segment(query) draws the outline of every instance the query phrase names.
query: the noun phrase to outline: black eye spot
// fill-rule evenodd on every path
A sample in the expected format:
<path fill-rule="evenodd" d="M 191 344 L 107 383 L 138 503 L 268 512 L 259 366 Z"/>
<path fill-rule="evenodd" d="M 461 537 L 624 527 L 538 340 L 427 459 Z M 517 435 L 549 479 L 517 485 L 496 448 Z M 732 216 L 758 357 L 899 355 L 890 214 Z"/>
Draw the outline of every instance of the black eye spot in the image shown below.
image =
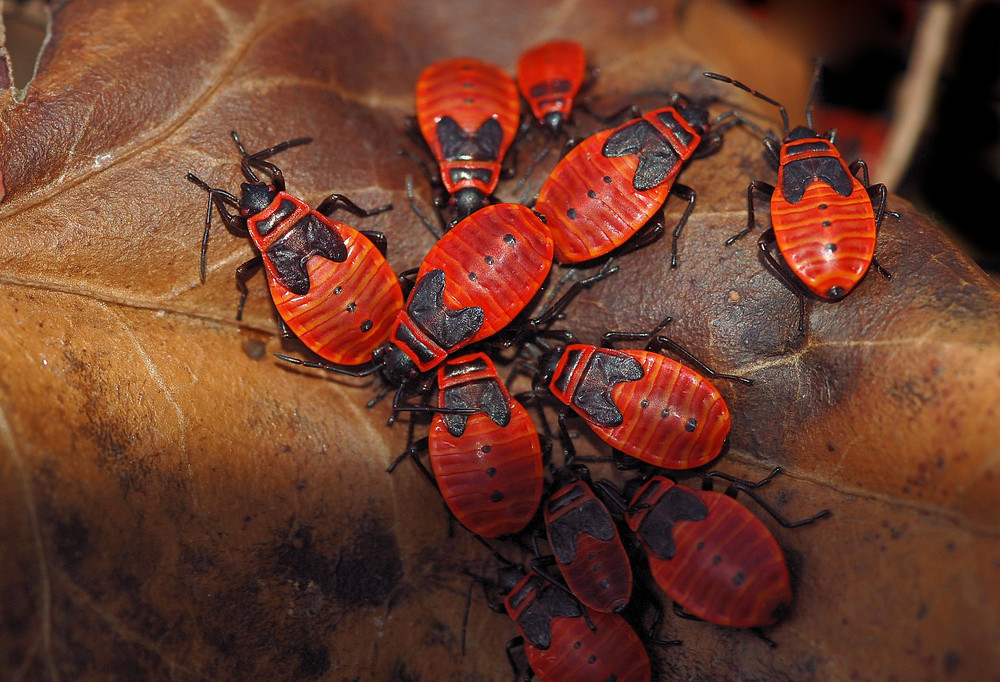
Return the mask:
<path fill-rule="evenodd" d="M 647 399 L 643 399 L 640 403 L 640 407 L 643 409 L 647 408 L 649 406 L 649 402 Z"/>
<path fill-rule="evenodd" d="M 696 548 L 697 550 L 701 550 L 704 549 L 705 545 L 706 544 L 702 541 L 697 543 Z"/>
<path fill-rule="evenodd" d="M 825 245 L 825 249 L 830 252 L 834 252 L 837 251 L 837 245 L 833 243 L 829 243 Z"/>
<path fill-rule="evenodd" d="M 593 189 L 589 189 L 587 192 L 588 197 L 594 199 L 592 198 L 596 198 L 596 193 Z"/>
<path fill-rule="evenodd" d="M 343 291 L 343 287 L 341 286 L 337 286 L 332 292 L 336 295 L 340 295 Z"/>
<path fill-rule="evenodd" d="M 501 502 L 504 498 L 503 492 L 499 491 L 494 491 L 491 496 L 490 500 L 495 503 Z"/>
<path fill-rule="evenodd" d="M 490 256 L 485 256 L 484 261 L 487 265 L 491 265 L 494 264 L 494 258 Z"/>
<path fill-rule="evenodd" d="M 744 582 L 745 574 L 740 572 L 733 577 L 732 581 L 734 585 L 740 585 Z"/>
<path fill-rule="evenodd" d="M 665 408 L 665 409 L 661 411 L 661 418 L 666 418 L 670 416 L 669 408 Z"/>
<path fill-rule="evenodd" d="M 572 208 L 571 208 L 567 210 L 567 215 L 571 220 L 577 218 L 578 214 L 576 210 Z"/>
<path fill-rule="evenodd" d="M 487 453 L 491 452 L 492 448 L 490 445 L 484 445 L 481 449 L 482 453 Z"/>
<path fill-rule="evenodd" d="M 693 432 L 697 427 L 698 423 L 696 418 L 692 417 L 687 422 L 685 425 L 685 430 L 688 432 Z"/>
<path fill-rule="evenodd" d="M 476 272 L 470 272 L 468 276 L 469 280 L 472 281 L 477 281 L 478 277 Z"/>
<path fill-rule="evenodd" d="M 822 222 L 822 226 L 827 227 L 831 226 L 831 221 L 827 220 Z"/>
<path fill-rule="evenodd" d="M 605 184 L 610 184 L 612 183 L 612 179 L 611 177 L 606 175 L 606 176 L 603 177 L 603 182 L 607 183 Z"/>
<path fill-rule="evenodd" d="M 494 477 L 496 475 L 497 471 L 498 470 L 494 467 L 490 467 L 486 470 L 486 474 L 490 477 Z"/>
<path fill-rule="evenodd" d="M 818 207 L 820 210 L 824 210 L 828 208 L 828 205 L 824 203 L 820 204 L 819 203 Z"/>
<path fill-rule="evenodd" d="M 362 332 L 366 332 L 370 331 L 373 327 L 373 320 L 366 320 L 361 324 L 360 328 Z"/>
<path fill-rule="evenodd" d="M 352 313 L 356 310 L 357 306 L 357 302 L 351 302 L 347 307 L 347 311 Z"/>
<path fill-rule="evenodd" d="M 507 234 L 504 236 L 504 240 L 508 245 L 513 246 L 516 242 L 516 241 L 515 237 L 511 234 Z"/>
<path fill-rule="evenodd" d="M 713 557 L 713 565 L 717 565 L 722 562 L 722 557 L 719 555 L 717 555 Z"/>

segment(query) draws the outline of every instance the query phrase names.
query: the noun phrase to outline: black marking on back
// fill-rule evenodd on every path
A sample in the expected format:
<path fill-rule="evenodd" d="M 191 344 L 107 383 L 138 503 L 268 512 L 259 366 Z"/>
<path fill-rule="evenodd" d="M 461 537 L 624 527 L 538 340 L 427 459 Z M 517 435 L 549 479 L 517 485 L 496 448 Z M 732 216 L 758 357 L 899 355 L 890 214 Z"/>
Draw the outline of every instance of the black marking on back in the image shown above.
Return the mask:
<path fill-rule="evenodd" d="M 452 182 L 456 184 L 464 180 L 472 180 L 481 182 L 485 184 L 489 184 L 493 176 L 492 172 L 484 168 L 451 168 L 449 171 L 449 177 Z"/>
<path fill-rule="evenodd" d="M 444 372 L 444 376 L 449 379 L 477 372 L 484 371 L 487 367 L 486 361 L 481 358 L 475 358 L 458 362 L 450 362 L 445 365 Z"/>
<path fill-rule="evenodd" d="M 560 564 L 570 564 L 575 559 L 577 550 L 577 539 L 580 534 L 586 534 L 604 542 L 611 541 L 614 537 L 614 529 L 613 522 L 608 511 L 598 499 L 591 497 L 551 522 L 548 531 L 552 549 Z"/>
<path fill-rule="evenodd" d="M 418 360 L 423 364 L 431 361 L 434 357 L 433 351 L 415 337 L 407 325 L 401 324 L 397 327 L 396 336 L 399 342 L 411 350 Z"/>
<path fill-rule="evenodd" d="M 295 203 L 287 199 L 283 199 L 276 210 L 267 218 L 256 222 L 257 231 L 261 236 L 265 236 L 270 233 L 276 228 L 296 210 L 297 206 Z"/>
<path fill-rule="evenodd" d="M 540 576 L 533 576 L 521 589 L 510 603 L 516 606 L 534 591 L 534 598 L 521 612 L 516 621 L 526 641 L 540 650 L 547 650 L 551 645 L 552 638 L 551 629 L 551 621 L 555 618 L 573 618 L 582 617 L 583 611 L 578 601 L 569 593 L 544 581 Z"/>
<path fill-rule="evenodd" d="M 271 245 L 267 250 L 267 255 L 277 271 L 277 278 L 280 284 L 295 294 L 303 295 L 309 292 L 310 284 L 306 266 L 309 259 L 317 255 L 334 262 L 343 262 L 347 256 L 347 249 L 344 242 L 338 234 L 314 214 L 309 213 L 298 220 L 285 235 Z"/>
<path fill-rule="evenodd" d="M 503 136 L 503 131 L 498 121 L 492 117 L 485 120 L 475 133 L 467 133 L 451 116 L 443 116 L 438 123 L 436 131 L 441 146 L 443 158 L 448 161 L 467 160 L 492 161 L 498 160 Z"/>
<path fill-rule="evenodd" d="M 481 379 L 445 389 L 442 394 L 444 406 L 449 409 L 478 409 L 486 413 L 494 423 L 501 427 L 505 427 L 509 424 L 511 416 L 509 403 L 496 379 Z M 452 436 L 458 437 L 464 433 L 469 415 L 465 414 L 443 414 L 444 423 Z"/>
<path fill-rule="evenodd" d="M 673 132 L 681 144 L 688 146 L 693 142 L 694 136 L 677 120 L 672 111 L 668 110 L 657 114 L 657 119 Z"/>
<path fill-rule="evenodd" d="M 435 340 L 443 350 L 449 350 L 474 336 L 484 323 L 485 317 L 483 309 L 477 306 L 456 310 L 446 309 L 442 300 L 447 277 L 442 269 L 435 269 L 418 279 L 407 307 L 407 311 L 412 320 L 426 333 Z"/>
<path fill-rule="evenodd" d="M 619 129 L 609 136 L 602 149 L 602 154 L 609 158 L 630 155 L 638 155 L 639 163 L 632 184 L 635 191 L 649 191 L 664 182 L 671 169 L 680 162 L 680 156 L 674 149 L 667 138 L 646 120 L 640 119 Z"/>
<path fill-rule="evenodd" d="M 787 201 L 793 204 L 798 203 L 802 198 L 808 186 L 815 181 L 821 181 L 832 187 L 840 196 L 848 197 L 854 189 L 850 174 L 839 156 L 823 156 L 818 157 L 787 161 L 783 171 L 782 193 Z"/>
<path fill-rule="evenodd" d="M 675 485 L 667 491 L 647 513 L 637 530 L 637 534 L 651 555 L 664 560 L 670 560 L 675 555 L 675 545 L 672 535 L 672 526 L 679 521 L 702 521 L 708 516 L 707 506 L 694 492 Z M 642 504 L 640 499 L 636 504 Z"/>
<path fill-rule="evenodd" d="M 836 153 L 829 142 L 824 140 L 814 140 L 797 144 L 789 145 L 786 149 L 787 156 L 794 156 L 809 152 L 819 152 Z"/>
<path fill-rule="evenodd" d="M 561 392 L 565 392 L 572 376 L 582 358 L 583 354 L 583 350 L 574 350 L 566 353 L 566 361 L 560 374 L 554 378 L 554 387 Z"/>
<path fill-rule="evenodd" d="M 604 427 L 616 427 L 623 423 L 623 415 L 611 399 L 611 389 L 619 383 L 640 380 L 644 375 L 644 370 L 639 362 L 631 356 L 598 348 L 593 354 L 572 397 L 572 405 L 583 411 L 585 418 L 593 424 Z"/>

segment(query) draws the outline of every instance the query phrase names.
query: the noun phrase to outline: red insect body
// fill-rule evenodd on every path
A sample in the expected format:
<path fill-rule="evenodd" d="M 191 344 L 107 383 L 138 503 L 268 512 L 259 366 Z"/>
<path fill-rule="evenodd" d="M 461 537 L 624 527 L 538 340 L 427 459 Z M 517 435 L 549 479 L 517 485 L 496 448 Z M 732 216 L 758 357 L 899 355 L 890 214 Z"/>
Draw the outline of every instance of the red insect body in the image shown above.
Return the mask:
<path fill-rule="evenodd" d="M 536 295 L 544 282 L 552 263 L 553 246 L 549 231 L 530 209 L 516 204 L 497 204 L 483 208 L 463 220 L 441 238 L 426 255 L 418 272 L 415 286 L 393 326 L 390 339 L 423 373 L 439 365 L 447 355 L 462 347 L 493 335 L 508 325 Z"/>
<path fill-rule="evenodd" d="M 663 205 L 685 161 L 691 157 L 700 143 L 704 130 L 691 124 L 674 107 L 665 107 L 646 114 L 615 129 L 597 133 L 587 138 L 571 150 L 555 167 L 540 190 L 534 209 L 545 216 L 555 244 L 556 259 L 561 263 L 579 263 L 604 255 L 623 244 L 651 219 Z"/>
<path fill-rule="evenodd" d="M 693 490 L 662 477 L 654 477 L 633 498 L 626 516 L 627 522 L 646 550 L 651 571 L 658 585 L 683 609 L 708 622 L 729 627 L 757 627 L 771 625 L 791 602 L 792 596 L 787 565 L 778 544 L 766 526 L 743 505 L 723 493 Z"/>
<path fill-rule="evenodd" d="M 551 129 L 556 130 L 570 117 L 575 99 L 586 77 L 586 55 L 581 45 L 573 41 L 552 41 L 528 50 L 521 55 L 517 67 L 517 83 L 535 118 Z"/>
<path fill-rule="evenodd" d="M 312 209 L 301 200 L 285 192 L 278 192 L 270 207 L 246 220 L 251 239 L 262 255 L 271 294 L 280 316 L 296 336 L 311 350 L 330 362 L 352 365 L 369 361 L 373 352 L 388 340 L 392 324 L 403 305 L 402 293 L 396 277 L 384 257 L 366 237 L 350 226 L 330 219 Z M 309 251 L 309 237 L 328 230 L 346 248 L 346 258 L 337 262 L 318 254 L 310 256 L 303 267 L 308 289 L 303 293 L 297 293 L 288 286 L 288 278 L 272 256 L 284 245 L 305 252 Z"/>
<path fill-rule="evenodd" d="M 584 481 L 575 479 L 552 494 L 544 505 L 544 519 L 549 541 L 561 573 L 571 591 L 588 608 L 603 612 L 617 611 L 625 607 L 630 599 L 633 581 L 630 563 L 617 529 L 608 511 Z"/>
<path fill-rule="evenodd" d="M 526 526 L 535 513 L 541 500 L 544 484 L 541 445 L 534 424 L 523 406 L 511 396 L 498 376 L 493 362 L 483 352 L 449 360 L 439 369 L 437 382 L 439 391 L 438 406 L 444 408 L 478 408 L 482 411 L 469 415 L 437 413 L 433 420 L 428 441 L 429 457 L 438 487 L 451 512 L 470 531 L 485 537 L 495 537 L 520 531 Z"/>
<path fill-rule="evenodd" d="M 803 137 L 788 141 L 781 145 L 778 182 L 771 197 L 770 210 L 775 239 L 785 262 L 807 288 L 821 298 L 836 300 L 850 292 L 866 273 L 873 259 L 876 236 L 876 219 L 871 197 L 860 181 L 852 175 L 836 148 L 829 140 L 813 133 L 813 137 Z M 825 177 L 813 177 L 817 167 L 824 168 Z M 786 194 L 786 190 L 796 193 L 790 198 Z M 840 192 L 831 182 L 837 182 Z"/>
<path fill-rule="evenodd" d="M 621 616 L 611 613 L 587 612 L 594 627 L 593 631 L 584 617 L 585 608 L 564 590 L 550 583 L 532 571 L 508 595 L 505 602 L 507 612 L 516 623 L 524 639 L 524 645 L 529 665 L 541 682 L 564 682 L 568 680 L 589 680 L 625 682 L 649 682 L 651 675 L 649 657 L 638 636 Z"/>
<path fill-rule="evenodd" d="M 417 121 L 424 138 L 439 165 L 443 184 L 449 194 L 454 195 L 464 189 L 473 189 L 485 196 L 491 195 L 497 186 L 503 158 L 519 129 L 520 107 L 516 84 L 503 70 L 489 63 L 470 58 L 456 58 L 435 62 L 421 73 L 416 86 Z"/>
<path fill-rule="evenodd" d="M 605 349 L 583 344 L 567 345 L 547 387 L 561 401 L 575 410 L 599 437 L 616 449 L 650 464 L 671 469 L 685 469 L 703 465 L 720 454 L 730 429 L 730 414 L 725 402 L 716 388 L 698 373 L 662 355 L 648 351 Z"/>

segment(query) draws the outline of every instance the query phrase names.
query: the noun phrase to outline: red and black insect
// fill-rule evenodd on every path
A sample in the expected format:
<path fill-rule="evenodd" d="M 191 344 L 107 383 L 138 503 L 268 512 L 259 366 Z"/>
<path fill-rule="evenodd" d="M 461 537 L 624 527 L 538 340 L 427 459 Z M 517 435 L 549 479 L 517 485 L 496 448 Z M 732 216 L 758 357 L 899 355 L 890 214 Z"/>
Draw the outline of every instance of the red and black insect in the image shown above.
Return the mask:
<path fill-rule="evenodd" d="M 470 58 L 455 58 L 435 62 L 421 73 L 416 86 L 416 123 L 439 167 L 441 183 L 453 210 L 453 225 L 489 203 L 499 181 L 504 155 L 517 134 L 520 118 L 520 105 L 516 84 L 503 70 L 489 63 Z"/>
<path fill-rule="evenodd" d="M 559 132 L 571 116 L 576 99 L 587 77 L 586 55 L 582 46 L 575 41 L 557 40 L 537 46 L 522 53 L 517 64 L 517 84 L 535 119 L 552 134 Z"/>
<path fill-rule="evenodd" d="M 417 272 L 415 284 L 403 309 L 392 322 L 389 342 L 374 353 L 365 367 L 347 367 L 322 363 L 310 363 L 285 356 L 278 357 L 294 363 L 357 376 L 381 373 L 388 384 L 403 387 L 441 364 L 448 355 L 463 347 L 491 336 L 503 329 L 530 303 L 543 285 L 552 264 L 552 239 L 544 224 L 529 208 L 515 204 L 495 204 L 473 213 L 441 238 L 429 251 Z M 618 269 L 612 268 L 578 283 L 538 320 L 555 318 L 574 293 Z"/>
<path fill-rule="evenodd" d="M 248 291 L 245 280 L 262 264 L 266 272 L 270 290 L 286 334 L 294 334 L 311 350 L 328 361 L 348 365 L 366 362 L 388 339 L 391 326 L 403 304 L 402 290 L 385 257 L 385 237 L 379 232 L 362 232 L 327 217 L 341 207 L 358 216 L 369 216 L 391 209 L 391 205 L 370 210 L 362 209 L 341 194 L 331 194 L 315 209 L 285 191 L 284 177 L 278 166 L 264 160 L 277 152 L 309 142 L 308 137 L 287 141 L 251 155 L 247 153 L 235 132 L 231 134 L 242 156 L 241 168 L 247 182 L 242 183 L 240 196 L 212 187 L 189 172 L 187 178 L 210 193 L 201 252 L 201 279 L 205 280 L 206 256 L 213 205 L 230 231 L 249 236 L 259 255 L 237 268 L 236 279 L 242 293 L 236 318 L 240 319 Z M 254 169 L 270 174 L 270 183 L 258 179 Z M 230 214 L 227 204 L 239 210 Z"/>
<path fill-rule="evenodd" d="M 828 514 L 827 509 L 797 523 L 785 520 L 752 491 L 769 482 L 781 469 L 775 469 L 765 480 L 753 484 L 715 471 L 707 475 L 706 482 L 710 485 L 711 477 L 720 477 L 733 482 L 727 493 L 691 489 L 661 476 L 652 477 L 632 498 L 626 509 L 626 522 L 644 548 L 654 580 L 685 613 L 718 625 L 743 628 L 772 625 L 786 612 L 793 599 L 787 564 L 774 536 L 752 512 L 734 499 L 737 490 L 745 491 L 787 528 L 810 523 Z M 613 496 L 613 486 L 603 481 L 598 484 Z"/>
<path fill-rule="evenodd" d="M 585 467 L 571 464 L 556 471 L 555 490 L 543 504 L 544 519 L 547 536 L 556 563 L 570 591 L 590 610 L 605 612 L 616 612 L 625 608 L 631 596 L 633 581 L 631 566 L 616 525 L 608 510 L 591 489 L 589 473 Z"/>
<path fill-rule="evenodd" d="M 428 452 L 435 482 L 449 510 L 471 533 L 490 538 L 519 532 L 531 521 L 539 506 L 544 489 L 543 457 L 547 441 L 540 440 L 534 424 L 524 407 L 510 395 L 497 373 L 494 363 L 482 352 L 449 359 L 438 369 L 438 407 L 443 411 L 434 416 L 428 437 L 416 443 L 403 454 L 416 458 L 424 451 Z M 457 410 L 477 410 L 471 414 L 452 412 Z"/>
<path fill-rule="evenodd" d="M 835 146 L 835 129 L 820 135 L 813 129 L 811 99 L 806 108 L 807 125 L 790 130 L 788 114 L 783 105 L 737 81 L 715 73 L 704 73 L 707 77 L 729 83 L 779 108 L 783 124 L 783 140 L 739 116 L 742 122 L 761 134 L 769 160 L 778 170 L 777 186 L 758 181 L 751 182 L 747 188 L 748 227 L 725 241 L 727 246 L 755 229 L 754 194 L 759 192 L 769 197 L 772 227 L 759 238 L 759 247 L 771 270 L 798 296 L 804 313 L 803 293 L 809 292 L 822 300 L 838 301 L 848 294 L 863 277 L 872 263 L 886 278 L 891 277 L 874 258 L 876 235 L 886 213 L 886 204 L 887 190 L 883 184 L 870 185 L 867 164 L 859 159 L 848 166 Z M 780 253 L 780 259 L 771 252 L 775 242 Z M 857 176 L 859 169 L 864 177 L 860 182 Z"/>
<path fill-rule="evenodd" d="M 714 372 L 670 338 L 658 334 L 672 318 L 667 318 L 649 333 L 609 332 L 604 335 L 603 347 L 574 343 L 547 351 L 542 356 L 535 382 L 536 388 L 544 388 L 579 415 L 600 438 L 617 450 L 654 466 L 672 469 L 685 469 L 701 466 L 718 456 L 726 445 L 731 424 L 729 409 L 719 391 L 701 374 L 661 354 L 662 350 L 669 349 L 696 365 L 713 379 L 729 379 L 751 385 L 750 379 Z M 611 347 L 618 341 L 648 340 L 645 350 L 619 350 Z"/>
<path fill-rule="evenodd" d="M 517 565 L 500 569 L 500 586 L 509 592 L 505 600 L 506 611 L 518 626 L 521 635 L 507 645 L 508 656 L 516 671 L 516 665 L 510 655 L 513 647 L 522 642 L 531 669 L 541 682 L 563 682 L 567 680 L 614 680 L 618 682 L 647 682 L 652 678 L 649 657 L 640 638 L 624 618 L 618 614 L 590 611 L 561 586 L 533 571 L 526 574 Z"/>
<path fill-rule="evenodd" d="M 545 217 L 555 243 L 556 260 L 562 263 L 579 263 L 602 256 L 623 245 L 645 226 L 645 236 L 637 238 L 628 248 L 637 248 L 658 238 L 663 232 L 662 222 L 652 220 L 661 212 L 668 195 L 672 193 L 686 200 L 688 205 L 674 230 L 671 265 L 676 267 L 678 238 L 695 204 L 696 195 L 693 189 L 674 181 L 687 160 L 713 153 L 721 145 L 721 132 L 712 129 L 723 117 L 710 122 L 705 108 L 676 95 L 676 105 L 655 110 L 614 129 L 598 132 L 579 143 L 557 164 L 542 186 L 534 208 Z"/>

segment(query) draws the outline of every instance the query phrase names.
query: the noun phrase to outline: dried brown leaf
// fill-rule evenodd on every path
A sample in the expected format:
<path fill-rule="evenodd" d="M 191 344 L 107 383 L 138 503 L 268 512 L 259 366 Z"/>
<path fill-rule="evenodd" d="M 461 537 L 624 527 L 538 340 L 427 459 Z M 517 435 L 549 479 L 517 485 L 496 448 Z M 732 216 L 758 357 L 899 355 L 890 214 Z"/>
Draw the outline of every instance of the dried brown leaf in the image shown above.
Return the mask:
<path fill-rule="evenodd" d="M 253 254 L 249 245 L 218 229 L 209 246 L 209 281 L 199 284 L 197 263 L 206 195 L 183 178 L 190 169 L 217 186 L 236 188 L 239 173 L 228 131 L 236 128 L 252 148 L 307 134 L 316 141 L 280 156 L 291 189 L 312 202 L 339 190 L 370 206 L 392 200 L 398 210 L 364 221 L 390 238 L 390 263 L 400 270 L 416 265 L 432 240 L 406 208 L 404 177 L 417 171 L 396 149 L 408 145 L 401 121 L 413 108 L 413 82 L 425 63 L 466 53 L 512 68 L 521 49 L 553 36 L 576 36 L 602 68 L 598 89 L 676 88 L 747 104 L 697 75 L 714 63 L 678 38 L 672 3 L 635 8 L 584 1 L 540 8 L 534 3 L 171 2 L 158 5 L 80 1 L 55 4 L 50 39 L 23 99 L 8 89 L 0 100 L 3 140 L 2 262 L 0 414 L 0 676 L 4 679 L 508 679 L 503 647 L 515 628 L 474 601 L 466 656 L 458 650 L 467 581 L 461 569 L 482 570 L 482 549 L 461 534 L 449 539 L 435 495 L 409 466 L 389 477 L 383 468 L 404 446 L 405 428 L 385 429 L 386 407 L 365 411 L 368 390 L 291 370 L 271 359 L 281 346 L 264 282 L 254 281 L 244 321 L 235 323 L 234 268 Z M 751 134 L 735 129 L 718 155 L 690 165 L 682 180 L 698 189 L 698 206 L 682 238 L 679 269 L 666 268 L 666 241 L 620 259 L 621 273 L 573 307 L 568 323 L 592 341 L 605 328 L 644 329 L 670 313 L 671 334 L 716 368 L 754 377 L 755 386 L 723 385 L 734 414 L 733 446 L 719 465 L 755 477 L 780 464 L 787 472 L 769 493 L 790 517 L 829 507 L 833 517 L 806 529 L 775 531 L 800 577 L 794 614 L 769 633 L 781 645 L 772 651 L 751 634 L 669 618 L 660 636 L 683 638 L 685 645 L 654 652 L 664 671 L 696 679 L 982 679 L 1000 670 L 999 513 L 992 501 L 997 480 L 998 290 L 926 220 L 893 197 L 902 221 L 886 220 L 876 252 L 893 281 L 870 275 L 843 303 L 812 305 L 807 343 L 797 339 L 795 298 L 759 266 L 751 239 L 727 248 L 721 243 L 745 221 L 744 189 L 750 178 L 773 179 Z"/>

